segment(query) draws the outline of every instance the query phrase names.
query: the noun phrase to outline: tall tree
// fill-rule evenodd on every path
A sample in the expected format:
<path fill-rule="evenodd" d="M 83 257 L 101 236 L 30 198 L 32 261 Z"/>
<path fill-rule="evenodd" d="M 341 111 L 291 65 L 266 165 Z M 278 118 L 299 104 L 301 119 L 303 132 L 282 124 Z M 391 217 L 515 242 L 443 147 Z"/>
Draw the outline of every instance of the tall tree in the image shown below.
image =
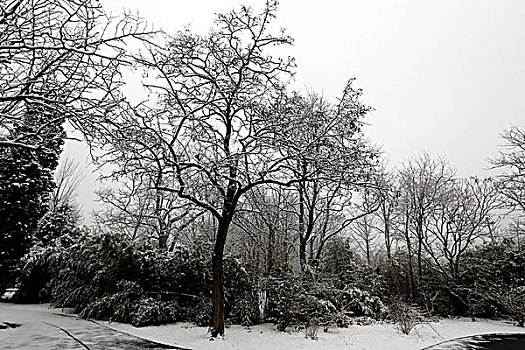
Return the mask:
<path fill-rule="evenodd" d="M 39 131 L 46 141 L 38 150 L 15 147 L 0 148 L 0 293 L 2 293 L 7 285 L 12 282 L 14 269 L 19 260 L 28 250 L 32 242 L 32 236 L 40 219 L 47 211 L 49 198 L 54 186 L 53 171 L 56 167 L 63 142 L 64 132 L 61 126 L 51 124 Z M 22 134 L 27 135 L 32 133 L 35 129 L 40 127 L 42 119 L 47 120 L 46 113 L 40 113 L 40 109 L 36 107 L 23 117 L 14 130 L 14 135 Z"/>
<path fill-rule="evenodd" d="M 405 219 L 404 226 L 404 235 L 410 260 L 412 255 L 416 257 L 417 276 L 415 285 L 418 286 L 423 273 L 423 263 L 424 241 L 428 228 L 428 221 L 434 210 L 438 200 L 444 195 L 450 184 L 454 179 L 455 171 L 444 158 L 433 159 L 429 154 L 424 154 L 406 163 L 400 171 L 401 201 Z M 411 271 L 412 285 L 414 287 L 413 273 Z M 412 261 L 408 262 L 412 270 Z M 413 289 L 412 293 L 417 293 L 417 289 Z"/>
<path fill-rule="evenodd" d="M 299 234 L 299 259 L 302 270 L 309 265 L 309 258 L 314 265 L 319 261 L 323 248 L 327 241 L 345 229 L 355 219 L 348 210 L 352 204 L 352 196 L 359 190 L 371 184 L 371 176 L 375 171 L 377 151 L 367 143 L 362 134 L 363 119 L 372 110 L 360 101 L 362 91 L 353 87 L 354 79 L 350 79 L 337 104 L 332 103 L 313 93 L 305 97 L 296 94 L 289 103 L 289 118 L 281 124 L 286 143 L 281 152 L 288 152 L 289 159 L 287 165 L 297 177 L 308 178 L 308 181 L 297 182 L 294 186 L 298 196 L 297 213 L 297 227 Z M 308 148 L 302 152 L 296 152 L 305 144 Z"/>
<path fill-rule="evenodd" d="M 275 58 L 267 53 L 272 47 L 291 44 L 292 40 L 281 31 L 274 35 L 270 29 L 277 10 L 277 1 L 267 1 L 259 14 L 247 7 L 217 15 L 214 29 L 204 36 L 194 34 L 186 30 L 166 37 L 166 46 L 150 45 L 146 53 L 137 58 L 137 62 L 155 77 L 144 85 L 153 92 L 155 103 L 144 103 L 137 106 L 123 105 L 121 111 L 107 121 L 115 127 L 101 131 L 99 140 L 105 145 L 106 154 L 105 161 L 121 165 L 120 172 L 135 167 L 146 169 L 158 179 L 156 189 L 177 194 L 182 199 L 210 213 L 217 223 L 212 258 L 213 280 L 213 305 L 210 334 L 214 337 L 224 333 L 223 255 L 227 236 L 242 197 L 254 188 L 267 185 L 288 186 L 310 179 L 316 175 L 311 169 L 299 174 L 290 169 L 289 162 L 311 153 L 310 158 L 329 167 L 348 169 L 355 158 L 339 157 L 340 161 L 329 162 L 328 158 L 339 152 L 348 141 L 337 138 L 329 126 L 314 139 L 290 137 L 301 124 L 301 114 L 294 113 L 294 105 L 284 91 L 286 83 L 292 74 L 294 63 L 292 58 Z M 356 107 L 356 92 L 349 83 L 337 107 L 352 116 Z M 353 118 L 346 120 L 349 126 L 355 122 Z"/>
<path fill-rule="evenodd" d="M 148 54 L 139 58 L 139 63 L 156 74 L 157 79 L 146 86 L 158 92 L 158 104 L 152 107 L 141 106 L 124 110 L 114 121 L 117 128 L 107 135 L 115 152 L 107 155 L 116 155 L 120 164 L 144 163 L 142 167 L 156 170 L 155 176 L 162 180 L 157 189 L 175 193 L 181 198 L 211 213 L 217 222 L 217 228 L 212 262 L 213 272 L 213 294 L 212 337 L 224 333 L 223 255 L 227 235 L 240 198 L 253 187 L 267 183 L 286 184 L 291 180 L 282 180 L 279 174 L 282 157 L 275 153 L 271 143 L 274 133 L 268 120 L 269 106 L 276 105 L 282 94 L 281 75 L 291 75 L 293 59 L 274 59 L 265 52 L 273 46 L 291 43 L 291 39 L 282 32 L 274 36 L 269 30 L 270 21 L 275 17 L 277 3 L 268 1 L 260 14 L 255 14 L 251 8 L 243 7 L 239 10 L 217 16 L 215 27 L 206 37 L 182 31 L 173 36 L 166 36 L 166 47 L 150 46 Z"/>
<path fill-rule="evenodd" d="M 459 179 L 449 183 L 440 197 L 435 199 L 435 205 L 432 212 L 428 218 L 428 225 L 423 244 L 431 262 L 430 266 L 436 270 L 451 287 L 462 285 L 462 264 L 465 254 L 475 243 L 479 243 L 489 237 L 492 229 L 494 211 L 498 208 L 499 202 L 498 193 L 492 181 L 488 179 L 470 178 L 472 179 Z"/>

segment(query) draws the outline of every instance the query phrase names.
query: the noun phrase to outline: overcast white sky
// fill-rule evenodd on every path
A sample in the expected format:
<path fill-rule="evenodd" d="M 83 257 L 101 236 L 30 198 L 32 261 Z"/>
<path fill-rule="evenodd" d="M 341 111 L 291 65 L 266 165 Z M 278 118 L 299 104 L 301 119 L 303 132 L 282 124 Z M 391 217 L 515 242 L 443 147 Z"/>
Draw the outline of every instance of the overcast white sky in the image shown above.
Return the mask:
<path fill-rule="evenodd" d="M 404 1 L 380 0 L 331 0 L 315 1 L 282 0 L 276 24 L 285 28 L 296 41 L 289 52 L 297 59 L 297 85 L 321 92 L 326 98 L 337 97 L 349 77 L 357 77 L 357 86 L 364 90 L 363 101 L 376 109 L 367 121 L 372 125 L 365 131 L 373 141 L 380 145 L 393 166 L 423 151 L 448 158 L 461 176 L 484 175 L 487 166 L 486 159 L 497 155 L 500 132 L 512 125 L 525 126 L 525 0 L 408 0 Z M 157 27 L 173 32 L 188 24 L 196 31 L 204 31 L 212 26 L 214 13 L 227 11 L 241 4 L 261 6 L 264 1 L 208 0 L 175 1 L 171 0 L 101 0 L 107 10 L 116 13 L 125 8 L 134 10 Z M 94 177 L 87 176 L 82 200 L 92 200 L 91 188 Z M 78 153 L 77 147 L 68 147 L 68 153 Z"/>

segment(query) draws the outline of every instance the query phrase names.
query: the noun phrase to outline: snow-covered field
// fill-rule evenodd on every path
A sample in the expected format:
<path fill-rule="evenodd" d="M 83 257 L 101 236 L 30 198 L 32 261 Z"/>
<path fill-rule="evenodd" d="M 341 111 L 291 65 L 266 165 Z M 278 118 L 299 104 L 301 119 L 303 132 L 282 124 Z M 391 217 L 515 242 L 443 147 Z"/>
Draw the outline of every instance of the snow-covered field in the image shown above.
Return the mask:
<path fill-rule="evenodd" d="M 470 335 L 496 333 L 525 333 L 525 328 L 520 328 L 507 321 L 479 320 L 473 322 L 467 318 L 454 318 L 432 323 L 432 327 L 425 325 L 417 326 L 408 336 L 397 331 L 395 325 L 385 323 L 366 326 L 351 326 L 347 328 L 331 329 L 326 333 L 319 329 L 318 340 L 306 339 L 303 332 L 297 331 L 282 333 L 277 331 L 272 324 L 264 324 L 251 327 L 233 326 L 227 327 L 224 339 L 209 340 L 207 329 L 184 323 L 138 328 L 126 324 L 99 322 L 112 328 L 144 338 L 162 343 L 200 350 L 213 349 L 269 349 L 273 350 L 312 349 L 350 349 L 354 350 L 375 349 L 388 349 L 392 350 L 401 349 L 419 349 L 451 339 Z"/>

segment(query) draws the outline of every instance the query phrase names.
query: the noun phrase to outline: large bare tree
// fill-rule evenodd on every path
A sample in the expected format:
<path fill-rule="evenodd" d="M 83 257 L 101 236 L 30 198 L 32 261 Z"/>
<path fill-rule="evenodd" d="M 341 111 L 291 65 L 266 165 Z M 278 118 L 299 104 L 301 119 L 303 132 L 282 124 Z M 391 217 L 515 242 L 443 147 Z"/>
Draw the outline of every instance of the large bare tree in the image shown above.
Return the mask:
<path fill-rule="evenodd" d="M 267 1 L 259 14 L 247 7 L 217 15 L 214 29 L 204 36 L 194 34 L 187 30 L 165 37 L 165 45 L 150 45 L 136 60 L 146 71 L 145 87 L 152 92 L 150 101 L 137 105 L 121 105 L 122 109 L 108 120 L 106 125 L 114 124 L 112 128 L 103 129 L 98 135 L 106 154 L 105 161 L 120 166 L 116 174 L 139 168 L 149 172 L 156 178 L 155 189 L 177 194 L 182 199 L 210 213 L 217 222 L 212 259 L 213 279 L 213 305 L 211 331 L 213 337 L 224 333 L 223 255 L 227 236 L 242 197 L 258 186 L 290 186 L 316 177 L 319 166 L 297 174 L 289 165 L 301 157 L 311 159 L 327 168 L 350 169 L 358 157 L 345 150 L 352 140 L 339 137 L 341 133 L 333 132 L 337 128 L 355 129 L 356 117 L 363 109 L 357 99 L 360 94 L 349 83 L 334 109 L 339 112 L 327 114 L 315 138 L 297 137 L 304 122 L 304 112 L 296 109 L 295 96 L 288 96 L 284 88 L 294 69 L 293 59 L 288 57 L 273 57 L 269 53 L 275 46 L 290 45 L 293 40 L 282 31 L 272 32 L 272 22 L 277 10 L 277 1 Z M 310 122 L 316 122 L 310 113 Z"/>
<path fill-rule="evenodd" d="M 407 162 L 399 172 L 400 189 L 401 193 L 400 204 L 400 209 L 404 217 L 403 222 L 402 235 L 404 238 L 409 259 L 409 268 L 412 291 L 413 295 L 417 293 L 417 287 L 423 274 L 424 246 L 424 242 L 427 232 L 429 219 L 434 212 L 437 202 L 444 194 L 449 187 L 449 184 L 454 181 L 455 171 L 444 158 L 433 158 L 427 154 L 423 154 Z M 416 259 L 417 274 L 414 276 L 412 260 L 413 255 Z"/>
<path fill-rule="evenodd" d="M 240 198 L 253 187 L 267 183 L 288 184 L 290 180 L 283 180 L 281 174 L 282 159 L 270 145 L 275 133 L 267 116 L 273 112 L 268 106 L 277 105 L 283 93 L 282 77 L 290 76 L 293 63 L 291 59 L 274 58 L 267 54 L 267 49 L 276 45 L 291 44 L 291 39 L 282 32 L 271 34 L 269 27 L 277 6 L 275 2 L 267 2 L 260 14 L 247 7 L 217 16 L 215 29 L 204 37 L 184 30 L 166 38 L 166 46 L 149 46 L 147 52 L 138 58 L 139 64 L 156 77 L 145 86 L 155 92 L 158 100 L 156 106 L 129 107 L 114 118 L 115 129 L 106 134 L 112 145 L 107 156 L 116 160 L 124 169 L 131 166 L 156 171 L 158 190 L 176 193 L 179 197 L 211 213 L 217 223 L 214 252 L 212 259 L 214 288 L 213 293 L 212 337 L 224 333 L 223 255 L 227 235 Z"/>
<path fill-rule="evenodd" d="M 499 197 L 495 184 L 489 179 L 469 178 L 471 179 L 458 179 L 448 184 L 446 189 L 442 192 L 440 197 L 435 199 L 435 205 L 428 218 L 427 229 L 424 233 L 423 245 L 432 263 L 431 266 L 442 275 L 446 281 L 460 285 L 463 277 L 461 266 L 465 252 L 475 244 L 489 238 L 495 222 L 494 217 L 495 211 L 499 206 Z"/>

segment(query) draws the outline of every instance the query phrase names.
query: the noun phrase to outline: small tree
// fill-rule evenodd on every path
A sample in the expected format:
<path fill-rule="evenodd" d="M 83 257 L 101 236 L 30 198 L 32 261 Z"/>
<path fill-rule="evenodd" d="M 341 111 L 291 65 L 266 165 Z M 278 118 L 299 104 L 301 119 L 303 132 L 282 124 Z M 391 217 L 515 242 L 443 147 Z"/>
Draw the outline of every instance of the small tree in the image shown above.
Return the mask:
<path fill-rule="evenodd" d="M 525 286 L 517 287 L 510 290 L 504 297 L 504 303 L 507 309 L 507 311 L 514 319 L 520 327 L 523 327 L 525 323 Z"/>

